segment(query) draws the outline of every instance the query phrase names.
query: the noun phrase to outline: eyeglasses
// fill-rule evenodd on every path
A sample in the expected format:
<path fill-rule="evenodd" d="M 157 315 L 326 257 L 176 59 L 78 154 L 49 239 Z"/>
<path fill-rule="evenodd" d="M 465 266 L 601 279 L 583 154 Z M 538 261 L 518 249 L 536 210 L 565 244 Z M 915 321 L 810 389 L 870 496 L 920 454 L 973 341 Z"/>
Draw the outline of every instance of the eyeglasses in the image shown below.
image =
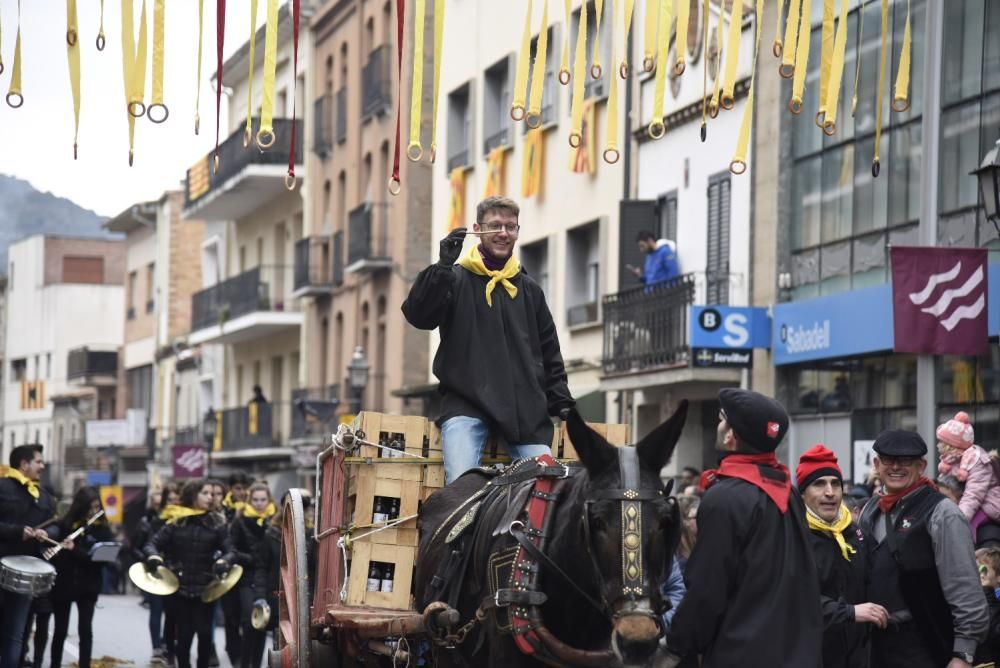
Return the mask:
<path fill-rule="evenodd" d="M 518 233 L 520 228 L 519 224 L 513 223 L 501 224 L 503 223 L 490 222 L 492 223 L 483 223 L 482 228 L 488 232 L 497 232 L 504 230 L 509 234 L 513 235 Z"/>
<path fill-rule="evenodd" d="M 912 466 L 922 460 L 917 457 L 903 457 L 881 456 L 880 461 L 885 465 L 890 467 L 894 466 L 907 467 Z"/>

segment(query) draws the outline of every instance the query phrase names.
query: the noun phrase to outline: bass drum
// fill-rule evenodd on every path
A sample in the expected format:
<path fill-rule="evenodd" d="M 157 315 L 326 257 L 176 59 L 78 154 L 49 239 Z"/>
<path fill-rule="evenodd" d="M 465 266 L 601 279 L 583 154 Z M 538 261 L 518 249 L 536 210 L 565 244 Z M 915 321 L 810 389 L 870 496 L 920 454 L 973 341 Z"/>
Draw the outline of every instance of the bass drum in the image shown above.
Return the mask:
<path fill-rule="evenodd" d="M 29 556 L 10 556 L 0 559 L 0 588 L 9 592 L 30 596 L 34 598 L 48 593 L 53 587 L 56 576 L 56 569 L 49 563 L 41 559 Z"/>

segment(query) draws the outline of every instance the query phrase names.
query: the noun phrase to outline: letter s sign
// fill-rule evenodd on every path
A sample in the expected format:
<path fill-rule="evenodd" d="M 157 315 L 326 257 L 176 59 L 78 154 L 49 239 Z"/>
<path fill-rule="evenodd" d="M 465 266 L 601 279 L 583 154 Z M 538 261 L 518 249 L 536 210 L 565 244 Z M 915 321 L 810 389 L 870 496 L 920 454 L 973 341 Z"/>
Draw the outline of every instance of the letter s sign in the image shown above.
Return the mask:
<path fill-rule="evenodd" d="M 723 340 L 727 346 L 735 348 L 744 348 L 749 341 L 750 335 L 748 326 L 749 322 L 747 316 L 741 313 L 731 313 L 726 316 L 723 323 L 726 333 L 723 338 Z"/>

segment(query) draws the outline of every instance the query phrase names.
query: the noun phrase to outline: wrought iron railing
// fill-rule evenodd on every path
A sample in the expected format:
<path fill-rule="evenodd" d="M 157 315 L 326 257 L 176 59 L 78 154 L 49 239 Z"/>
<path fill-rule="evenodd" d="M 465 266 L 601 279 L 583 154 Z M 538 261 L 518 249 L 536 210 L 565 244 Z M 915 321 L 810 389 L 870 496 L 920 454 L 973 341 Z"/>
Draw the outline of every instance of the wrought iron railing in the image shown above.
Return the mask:
<path fill-rule="evenodd" d="M 324 235 L 304 238 L 295 243 L 294 289 L 298 290 L 308 287 L 329 288 L 333 285 L 330 258 L 330 236 Z"/>
<path fill-rule="evenodd" d="M 336 106 L 335 131 L 335 138 L 338 143 L 345 141 L 347 136 L 347 90 L 345 85 L 337 91 L 335 101 Z"/>
<path fill-rule="evenodd" d="M 387 247 L 386 230 L 377 228 L 385 226 L 376 224 L 375 210 L 379 206 L 367 201 L 351 211 L 348 218 L 348 254 L 347 265 L 353 265 L 364 260 L 383 259 L 387 258 Z"/>
<path fill-rule="evenodd" d="M 313 151 L 322 157 L 326 156 L 331 152 L 334 140 L 333 133 L 333 96 L 330 92 L 314 100 L 314 114 Z"/>
<path fill-rule="evenodd" d="M 368 62 L 364 65 L 362 73 L 362 116 L 366 117 L 389 110 L 391 106 L 391 94 L 390 75 L 391 53 L 389 45 L 385 44 L 374 49 L 369 55 Z"/>
<path fill-rule="evenodd" d="M 118 365 L 118 353 L 113 351 L 97 351 L 91 350 L 85 347 L 69 350 L 67 362 L 67 379 L 74 379 L 97 375 L 106 376 L 116 376 Z"/>
<path fill-rule="evenodd" d="M 228 279 L 192 295 L 192 331 L 222 324 L 237 317 L 259 311 L 281 311 L 295 309 L 295 301 L 290 298 L 292 282 L 292 267 L 284 266 L 260 266 Z"/>
<path fill-rule="evenodd" d="M 301 388 L 292 391 L 291 438 L 296 439 L 311 437 L 326 438 L 328 434 L 335 430 L 335 425 L 331 426 L 334 416 L 333 412 L 339 403 L 340 386 L 335 384 L 320 388 Z M 300 406 L 301 401 L 305 406 Z"/>

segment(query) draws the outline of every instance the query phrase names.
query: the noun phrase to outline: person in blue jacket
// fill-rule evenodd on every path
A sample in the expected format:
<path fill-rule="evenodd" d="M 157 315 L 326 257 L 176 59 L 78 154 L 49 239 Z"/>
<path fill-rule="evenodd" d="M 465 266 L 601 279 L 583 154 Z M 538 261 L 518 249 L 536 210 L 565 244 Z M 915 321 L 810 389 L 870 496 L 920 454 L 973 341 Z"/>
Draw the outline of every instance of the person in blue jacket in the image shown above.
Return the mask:
<path fill-rule="evenodd" d="M 640 270 L 636 267 L 628 265 L 629 269 L 635 274 L 641 283 L 647 287 L 676 278 L 680 274 L 675 243 L 670 240 L 657 238 L 651 231 L 645 230 L 638 233 L 637 238 L 639 249 L 645 256 L 644 270 Z"/>

